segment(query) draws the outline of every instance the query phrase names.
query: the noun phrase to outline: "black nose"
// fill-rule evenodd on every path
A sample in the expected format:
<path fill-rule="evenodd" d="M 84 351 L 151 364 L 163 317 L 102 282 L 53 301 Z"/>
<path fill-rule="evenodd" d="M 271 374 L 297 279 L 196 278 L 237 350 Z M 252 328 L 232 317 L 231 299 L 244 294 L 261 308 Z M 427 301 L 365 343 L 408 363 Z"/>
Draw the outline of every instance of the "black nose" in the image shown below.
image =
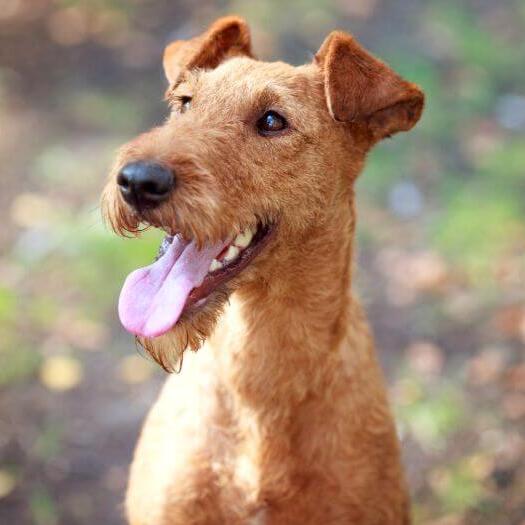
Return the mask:
<path fill-rule="evenodd" d="M 126 165 L 120 172 L 117 178 L 117 183 L 124 199 L 127 203 L 136 208 L 151 208 L 157 206 L 168 198 L 171 192 L 174 187 L 175 181 L 173 174 L 170 170 L 158 164 L 147 162 L 138 161 Z"/>

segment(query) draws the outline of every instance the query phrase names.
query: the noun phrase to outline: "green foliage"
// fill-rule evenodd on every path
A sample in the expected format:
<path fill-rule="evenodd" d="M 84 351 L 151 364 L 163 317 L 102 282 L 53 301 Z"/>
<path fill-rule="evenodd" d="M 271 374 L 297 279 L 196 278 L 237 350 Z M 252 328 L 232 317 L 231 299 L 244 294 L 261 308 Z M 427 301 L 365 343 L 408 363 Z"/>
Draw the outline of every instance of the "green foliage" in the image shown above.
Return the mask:
<path fill-rule="evenodd" d="M 471 11 L 460 3 L 447 1 L 432 1 L 428 7 L 427 19 L 430 24 L 440 25 L 444 31 L 443 35 L 450 39 L 449 46 L 454 49 L 455 58 L 459 63 L 464 64 L 468 67 L 478 67 L 492 72 L 495 78 L 505 77 L 513 73 L 508 69 L 518 63 L 523 47 L 508 48 L 502 39 L 498 38 L 478 19 L 473 17 Z"/>
<path fill-rule="evenodd" d="M 42 486 L 39 486 L 32 491 L 29 505 L 33 520 L 35 525 L 56 525 L 59 523 L 56 503 L 47 489 Z"/>
<path fill-rule="evenodd" d="M 54 297 L 49 296 L 42 294 L 41 296 L 35 297 L 27 307 L 26 314 L 28 319 L 37 326 L 46 329 L 50 327 L 60 314 L 61 310 Z"/>
<path fill-rule="evenodd" d="M 434 230 L 434 239 L 438 248 L 442 250 L 453 259 L 463 266 L 477 282 L 483 281 L 489 274 L 494 264 L 494 255 L 503 253 L 510 249 L 522 231 L 521 220 L 521 211 L 514 195 L 506 197 L 497 193 L 489 194 L 482 191 L 477 193 L 471 185 L 457 190 L 455 195 L 449 194 L 447 210 L 442 215 Z"/>
<path fill-rule="evenodd" d="M 17 311 L 17 302 L 15 292 L 7 288 L 0 287 L 0 328 L 5 324 L 13 321 L 16 315 Z"/>
<path fill-rule="evenodd" d="M 463 511 L 473 507 L 482 499 L 484 492 L 482 485 L 479 480 L 474 477 L 464 462 L 460 462 L 453 466 L 445 472 L 443 482 L 438 492 L 438 497 L 445 511 L 449 513 Z"/>
<path fill-rule="evenodd" d="M 28 346 L 21 336 L 21 335 L 14 331 L 12 332 L 4 332 L 2 341 L 0 341 L 0 360 L 2 364 L 0 368 L 0 387 L 11 384 L 21 382 L 34 375 L 41 361 L 41 356 L 36 352 L 34 348 Z"/>
<path fill-rule="evenodd" d="M 157 230 L 149 230 L 143 233 L 140 238 L 118 238 L 101 226 L 87 227 L 83 224 L 78 224 L 70 229 L 66 244 L 67 248 L 66 258 L 71 262 L 69 277 L 83 289 L 86 301 L 86 310 L 90 312 L 97 311 L 92 308 L 95 304 L 101 315 L 115 300 L 126 276 L 133 270 L 139 267 L 151 264 L 158 250 L 163 234 Z"/>
<path fill-rule="evenodd" d="M 448 438 L 460 429 L 464 423 L 465 412 L 462 399 L 455 387 L 443 385 L 436 388 L 425 391 L 423 385 L 413 378 L 406 381 L 412 381 L 412 388 L 419 392 L 412 402 L 400 410 L 400 417 L 406 423 L 422 445 L 430 449 L 439 449 L 445 446 Z"/>
<path fill-rule="evenodd" d="M 525 204 L 521 198 L 521 194 L 515 190 L 525 191 L 525 139 L 516 137 L 508 140 L 494 148 L 481 155 L 477 162 L 480 176 L 486 179 L 487 185 L 498 188 L 500 192 L 504 192 L 508 195 L 514 195 L 516 199 L 522 206 L 522 211 L 525 211 Z"/>
<path fill-rule="evenodd" d="M 33 446 L 33 453 L 43 460 L 48 461 L 53 458 L 58 457 L 62 449 L 62 441 L 63 429 L 61 423 L 56 421 L 54 421 L 45 425 L 41 430 Z"/>
<path fill-rule="evenodd" d="M 143 109 L 137 101 L 121 93 L 102 92 L 91 89 L 89 90 L 78 90 L 68 93 L 66 99 L 61 101 L 68 114 L 83 125 L 110 131 L 129 134 L 139 130 L 142 119 L 142 112 L 136 110 L 137 106 Z"/>
<path fill-rule="evenodd" d="M 124 12 L 128 12 L 134 10 L 134 3 L 124 0 L 90 0 L 89 4 L 91 9 L 96 9 L 101 11 L 108 10 L 112 10 L 117 9 Z M 58 7 L 85 6 L 86 4 L 85 0 L 53 0 L 54 4 Z"/>

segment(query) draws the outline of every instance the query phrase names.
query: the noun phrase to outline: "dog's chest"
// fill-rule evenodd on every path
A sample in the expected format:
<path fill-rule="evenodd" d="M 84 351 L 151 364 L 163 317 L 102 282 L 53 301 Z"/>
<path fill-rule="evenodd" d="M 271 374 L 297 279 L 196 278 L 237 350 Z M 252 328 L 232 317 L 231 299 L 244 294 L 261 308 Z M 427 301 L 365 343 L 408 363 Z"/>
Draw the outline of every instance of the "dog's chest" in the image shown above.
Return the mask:
<path fill-rule="evenodd" d="M 210 450 L 213 456 L 210 466 L 220 490 L 217 495 L 221 502 L 221 506 L 232 504 L 243 507 L 243 513 L 246 517 L 245 523 L 263 525 L 267 522 L 267 506 L 292 494 L 293 478 L 293 466 L 288 447 L 283 446 L 282 439 L 277 430 L 261 424 L 256 414 L 241 412 L 237 407 L 235 420 L 231 414 L 226 418 L 231 421 L 228 427 L 217 427 L 216 436 L 210 436 Z"/>
<path fill-rule="evenodd" d="M 325 490 L 324 483 L 314 475 L 311 462 L 305 455 L 305 448 L 297 444 L 311 441 L 311 431 L 306 435 L 300 435 L 290 430 L 291 418 L 288 412 L 278 410 L 274 403 L 263 409 L 256 405 L 246 403 L 244 398 L 237 398 L 233 388 L 223 388 L 217 394 L 219 402 L 215 405 L 218 411 L 214 415 L 214 420 L 208 429 L 212 428 L 206 448 L 210 455 L 210 467 L 217 491 L 215 496 L 221 509 L 237 509 L 238 513 L 227 523 L 243 525 L 248 524 L 261 525 L 294 522 L 284 521 L 283 512 L 287 518 L 293 509 L 303 505 L 303 488 L 308 485 L 318 487 L 314 494 L 309 494 L 308 498 L 313 503 L 319 496 L 316 492 Z"/>

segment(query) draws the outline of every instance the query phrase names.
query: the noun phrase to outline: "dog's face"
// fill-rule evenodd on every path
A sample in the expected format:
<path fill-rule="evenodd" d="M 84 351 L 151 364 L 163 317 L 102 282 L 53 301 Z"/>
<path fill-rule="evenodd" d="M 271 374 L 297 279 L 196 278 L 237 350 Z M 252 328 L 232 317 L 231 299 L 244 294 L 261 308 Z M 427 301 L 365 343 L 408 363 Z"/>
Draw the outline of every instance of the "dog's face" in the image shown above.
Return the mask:
<path fill-rule="evenodd" d="M 421 115 L 423 93 L 362 49 L 348 34 L 331 33 L 310 65 L 295 67 L 282 63 L 263 63 L 252 58 L 248 28 L 241 19 L 230 17 L 218 20 L 205 34 L 190 41 L 172 43 L 165 51 L 164 66 L 170 85 L 166 96 L 171 112 L 166 124 L 141 135 L 122 148 L 103 196 L 104 212 L 117 233 L 136 232 L 142 223 L 164 229 L 167 234 L 156 263 L 129 276 L 118 304 L 122 322 L 166 369 L 171 367 L 186 346 L 196 349 L 211 331 L 228 295 L 240 286 L 265 278 L 277 260 L 281 261 L 290 253 L 290 238 L 299 243 L 313 225 L 320 225 L 336 195 L 347 192 L 362 166 L 366 151 L 381 138 L 412 127 Z"/>

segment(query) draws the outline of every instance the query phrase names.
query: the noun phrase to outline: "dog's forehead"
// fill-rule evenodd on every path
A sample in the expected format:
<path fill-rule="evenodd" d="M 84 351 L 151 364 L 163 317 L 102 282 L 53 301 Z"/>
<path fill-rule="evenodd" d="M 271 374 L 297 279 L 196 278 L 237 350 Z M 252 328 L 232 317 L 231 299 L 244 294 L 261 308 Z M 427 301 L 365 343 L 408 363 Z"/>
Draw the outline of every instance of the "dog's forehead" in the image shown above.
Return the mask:
<path fill-rule="evenodd" d="M 271 62 L 266 62 L 246 57 L 234 57 L 222 63 L 215 71 L 217 74 L 231 76 L 229 77 L 241 79 L 248 75 L 256 81 L 258 76 L 265 77 L 270 76 L 276 78 L 280 78 L 284 79 L 293 77 L 298 75 L 298 68 L 287 63 L 279 61 Z"/>
<path fill-rule="evenodd" d="M 204 72 L 200 77 L 199 84 L 204 88 L 219 89 L 223 92 L 243 93 L 246 97 L 251 94 L 255 96 L 266 90 L 273 90 L 282 94 L 291 93 L 306 86 L 310 81 L 309 70 L 303 66 L 296 67 L 283 62 L 264 62 L 244 57 L 238 57 L 227 60 L 215 69 Z"/>

